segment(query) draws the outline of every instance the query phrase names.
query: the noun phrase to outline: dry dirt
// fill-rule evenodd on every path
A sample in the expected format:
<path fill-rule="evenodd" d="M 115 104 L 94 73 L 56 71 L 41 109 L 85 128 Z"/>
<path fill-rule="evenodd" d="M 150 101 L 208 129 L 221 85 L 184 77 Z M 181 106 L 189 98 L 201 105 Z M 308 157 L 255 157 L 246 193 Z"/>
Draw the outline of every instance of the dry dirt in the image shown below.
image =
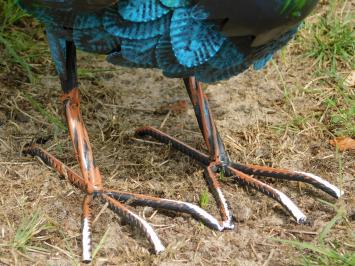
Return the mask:
<path fill-rule="evenodd" d="M 104 63 L 104 58 L 80 54 L 79 65 L 92 71 L 81 75 L 82 110 L 93 146 L 97 162 L 105 178 L 105 185 L 110 188 L 182 200 L 198 204 L 200 194 L 207 190 L 201 167 L 192 160 L 167 146 L 145 143 L 134 138 L 134 129 L 146 125 L 160 127 L 165 119 L 163 130 L 201 150 L 205 150 L 191 107 L 178 113 L 165 111 L 162 107 L 188 98 L 181 80 L 163 78 L 159 71 L 116 68 Z M 289 246 L 276 242 L 273 238 L 312 241 L 325 224 L 333 218 L 336 211 L 317 200 L 318 198 L 337 204 L 331 197 L 307 185 L 263 179 L 290 196 L 310 218 L 311 225 L 298 225 L 277 203 L 258 192 L 230 183 L 223 183 L 223 189 L 238 221 L 236 230 L 221 233 L 213 231 L 186 215 L 159 212 L 155 213 L 150 208 L 134 208 L 136 212 L 145 217 L 156 229 L 167 249 L 165 253 L 157 256 L 150 253 L 147 241 L 119 219 L 110 210 L 105 210 L 93 226 L 93 242 L 96 247 L 107 230 L 107 237 L 95 258 L 93 265 L 293 265 L 298 263 L 302 253 Z M 46 251 L 21 253 L 10 248 L 2 249 L 0 265 L 72 265 L 80 262 L 80 225 L 82 193 L 63 180 L 52 170 L 43 165 L 39 160 L 21 155 L 21 149 L 25 144 L 41 137 L 51 137 L 44 146 L 68 164 L 79 170 L 71 149 L 71 143 L 65 132 L 59 131 L 31 106 L 22 92 L 29 94 L 51 113 L 64 121 L 62 107 L 59 100 L 60 86 L 51 65 L 46 74 L 40 77 L 38 84 L 31 86 L 17 82 L 15 77 L 3 77 L 0 86 L 0 180 L 1 187 L 0 243 L 10 243 L 23 218 L 39 210 L 55 228 L 41 232 L 33 238 L 31 245 L 43 247 Z M 231 80 L 208 86 L 206 90 L 219 128 L 232 158 L 239 162 L 256 163 L 312 172 L 345 189 L 346 193 L 343 199 L 348 207 L 352 205 L 353 177 L 353 153 L 348 152 L 337 155 L 333 147 L 327 144 L 331 136 L 310 125 L 295 131 L 291 124 L 294 114 L 301 116 L 321 110 L 320 104 L 299 90 L 312 81 L 308 60 L 300 55 L 290 55 L 291 47 L 286 52 L 288 61 L 275 60 L 279 67 L 271 64 L 261 72 L 249 71 Z M 338 226 L 332 238 L 340 242 L 349 232 L 348 226 Z M 207 210 L 218 215 L 211 196 Z M 94 218 L 103 207 L 97 203 L 94 207 Z M 285 98 L 286 86 L 293 98 Z M 339 168 L 340 160 L 343 165 L 343 176 Z"/>

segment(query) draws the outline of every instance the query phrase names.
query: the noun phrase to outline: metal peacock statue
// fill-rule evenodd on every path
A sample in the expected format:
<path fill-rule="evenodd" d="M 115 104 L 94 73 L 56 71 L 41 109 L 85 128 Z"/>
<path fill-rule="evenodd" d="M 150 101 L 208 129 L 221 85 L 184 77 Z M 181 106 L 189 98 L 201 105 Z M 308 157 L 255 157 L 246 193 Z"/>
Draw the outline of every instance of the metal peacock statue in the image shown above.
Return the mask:
<path fill-rule="evenodd" d="M 120 216 L 142 231 L 154 248 L 155 253 L 163 252 L 164 247 L 152 227 L 143 219 L 127 208 L 127 204 L 144 206 L 187 213 L 211 228 L 220 231 L 234 228 L 232 213 L 219 185 L 218 176 L 222 173 L 269 196 L 281 204 L 295 219 L 298 223 L 305 223 L 306 217 L 302 212 L 285 194 L 258 180 L 253 176 L 264 176 L 308 183 L 338 199 L 342 194 L 341 190 L 322 178 L 309 173 L 252 165 L 243 165 L 232 161 L 225 150 L 224 145 L 213 120 L 206 95 L 202 91 L 200 82 L 214 82 L 235 76 L 252 66 L 257 70 L 263 68 L 276 51 L 288 43 L 294 36 L 301 22 L 317 4 L 318 0 L 222 0 L 218 1 L 212 0 L 17 0 L 20 6 L 45 24 L 50 49 L 60 80 L 63 91 L 63 100 L 67 122 L 75 153 L 81 168 L 81 175 L 77 174 L 43 149 L 34 145 L 27 147 L 25 153 L 39 156 L 73 184 L 84 192 L 82 231 L 83 260 L 87 262 L 91 261 L 91 203 L 94 198 L 98 198 Z M 103 187 L 101 174 L 95 163 L 87 132 L 80 113 L 80 105 L 76 63 L 76 49 L 107 55 L 107 60 L 113 64 L 132 67 L 161 69 L 165 76 L 183 79 L 194 109 L 198 123 L 208 150 L 207 155 L 154 128 L 146 127 L 136 130 L 139 136 L 150 136 L 163 143 L 170 144 L 176 149 L 196 160 L 205 169 L 204 173 L 209 187 L 219 208 L 221 219 L 217 219 L 199 207 L 190 203 L 125 192 L 108 190 Z"/>

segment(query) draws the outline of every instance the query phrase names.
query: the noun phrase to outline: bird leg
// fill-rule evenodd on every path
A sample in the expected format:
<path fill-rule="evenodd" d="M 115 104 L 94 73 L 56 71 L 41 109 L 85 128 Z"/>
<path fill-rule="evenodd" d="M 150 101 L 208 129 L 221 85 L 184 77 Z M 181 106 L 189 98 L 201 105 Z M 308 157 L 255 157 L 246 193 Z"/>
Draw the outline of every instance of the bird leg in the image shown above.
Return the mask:
<path fill-rule="evenodd" d="M 229 206 L 220 188 L 218 178 L 222 175 L 226 177 L 231 177 L 236 181 L 241 184 L 249 186 L 269 196 L 281 204 L 295 219 L 299 223 L 305 223 L 306 217 L 293 201 L 282 192 L 260 181 L 252 176 L 263 176 L 308 183 L 324 191 L 334 197 L 339 198 L 343 193 L 340 189 L 318 176 L 308 173 L 247 164 L 247 165 L 232 162 L 226 152 L 221 138 L 217 130 L 210 110 L 208 104 L 207 96 L 203 93 L 201 85 L 194 77 L 184 79 L 185 84 L 195 112 L 197 120 L 208 150 L 208 155 L 201 152 L 158 130 L 150 127 L 145 127 L 141 128 L 136 131 L 139 136 L 150 136 L 161 142 L 172 145 L 176 149 L 191 157 L 201 164 L 204 168 L 205 177 L 209 187 L 219 207 L 224 227 L 227 229 L 233 227 L 232 220 L 232 214 Z"/>
<path fill-rule="evenodd" d="M 83 120 L 81 116 L 80 109 L 79 91 L 76 87 L 69 92 L 70 93 L 65 93 L 62 97 L 66 114 L 66 117 L 70 135 L 72 140 L 74 152 L 79 163 L 83 177 L 87 186 L 86 190 L 90 195 L 95 191 L 102 190 L 102 178 L 99 170 L 95 163 L 88 135 Z"/>

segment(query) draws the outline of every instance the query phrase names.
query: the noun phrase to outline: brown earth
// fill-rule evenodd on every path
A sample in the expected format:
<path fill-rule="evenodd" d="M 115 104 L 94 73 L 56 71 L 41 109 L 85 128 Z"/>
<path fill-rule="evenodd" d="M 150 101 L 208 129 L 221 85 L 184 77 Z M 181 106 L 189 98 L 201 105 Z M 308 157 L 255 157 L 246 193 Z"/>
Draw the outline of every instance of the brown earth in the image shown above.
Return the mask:
<path fill-rule="evenodd" d="M 158 256 L 150 254 L 148 242 L 108 210 L 104 210 L 93 226 L 94 248 L 108 231 L 107 236 L 94 261 L 93 265 L 296 265 L 301 261 L 302 252 L 273 239 L 284 239 L 310 241 L 316 239 L 319 232 L 335 215 L 335 210 L 321 202 L 317 198 L 342 206 L 345 202 L 350 217 L 354 204 L 353 191 L 354 155 L 351 151 L 338 154 L 328 142 L 332 136 L 311 123 L 295 124 L 294 117 L 308 117 L 322 112 L 321 99 L 310 98 L 302 89 L 311 84 L 314 89 L 328 90 L 312 79 L 310 61 L 301 55 L 292 52 L 292 45 L 285 49 L 286 60 L 277 60 L 261 72 L 249 71 L 231 80 L 208 86 L 206 90 L 219 128 L 232 158 L 239 162 L 255 163 L 311 172 L 321 176 L 344 189 L 346 193 L 342 200 L 336 201 L 329 196 L 307 185 L 263 179 L 268 183 L 288 194 L 310 218 L 311 225 L 298 225 L 277 203 L 258 192 L 229 183 L 223 183 L 223 189 L 238 221 L 236 231 L 214 232 L 188 216 L 154 211 L 149 208 L 134 208 L 136 212 L 147 219 L 155 228 L 167 248 L 166 252 Z M 82 113 L 89 132 L 98 164 L 105 178 L 105 185 L 110 188 L 182 200 L 198 204 L 200 194 L 207 190 L 203 177 L 203 170 L 194 161 L 169 147 L 140 141 L 134 137 L 134 129 L 146 125 L 160 127 L 165 119 L 163 130 L 199 149 L 205 150 L 191 107 L 181 112 L 165 112 L 161 107 L 188 99 L 181 81 L 162 77 L 160 71 L 114 68 L 104 62 L 104 58 L 80 53 L 79 65 L 84 69 L 89 69 L 89 73 L 81 72 Z M 37 233 L 29 244 L 44 249 L 22 252 L 3 246 L 0 251 L 0 265 L 70 265 L 80 263 L 80 225 L 82 194 L 38 160 L 21 155 L 21 150 L 24 145 L 40 137 L 51 138 L 44 146 L 68 164 L 79 170 L 71 149 L 71 143 L 65 132 L 57 129 L 26 100 L 24 93 L 32 96 L 51 114 L 61 118 L 64 124 L 62 107 L 59 100 L 60 86 L 51 65 L 46 74 L 40 78 L 37 84 L 31 86 L 17 81 L 15 77 L 0 77 L 0 182 L 1 186 L 0 243 L 7 245 L 14 238 L 23 218 L 37 211 L 54 227 Z M 351 231 L 351 225 L 340 224 L 335 227 L 329 237 L 341 243 Z M 207 210 L 218 215 L 211 196 Z M 103 206 L 96 203 L 94 207 L 94 219 Z"/>

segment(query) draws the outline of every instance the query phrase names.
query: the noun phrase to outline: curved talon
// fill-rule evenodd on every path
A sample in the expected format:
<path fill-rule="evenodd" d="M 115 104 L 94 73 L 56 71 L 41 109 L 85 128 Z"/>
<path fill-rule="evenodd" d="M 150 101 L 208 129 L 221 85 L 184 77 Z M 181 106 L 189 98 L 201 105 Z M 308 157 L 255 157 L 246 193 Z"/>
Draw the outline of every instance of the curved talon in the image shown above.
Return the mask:
<path fill-rule="evenodd" d="M 321 189 L 331 195 L 336 198 L 340 198 L 344 193 L 345 192 L 341 190 L 337 187 L 331 184 L 331 183 L 324 179 L 320 177 L 310 173 L 309 173 L 297 171 L 294 172 L 302 175 L 309 178 L 307 179 L 312 181 L 304 181 L 316 187 Z"/>
<path fill-rule="evenodd" d="M 323 191 L 336 198 L 340 198 L 344 193 L 340 189 L 333 185 L 329 182 L 322 178 L 313 174 L 299 171 L 291 171 L 284 169 L 277 169 L 269 167 L 250 164 L 245 165 L 237 163 L 232 162 L 231 165 L 234 168 L 243 172 L 250 175 L 255 175 L 260 176 L 271 177 L 279 179 L 283 179 L 287 180 L 296 181 L 307 183 Z"/>
<path fill-rule="evenodd" d="M 228 169 L 230 171 L 234 174 L 234 178 L 236 178 L 236 181 L 244 185 L 247 185 L 257 190 L 279 202 L 283 206 L 290 212 L 295 219 L 296 219 L 297 223 L 303 223 L 306 221 L 306 217 L 303 213 L 291 199 L 282 192 L 244 173 L 229 166 Z"/>
<path fill-rule="evenodd" d="M 194 204 L 181 201 L 160 198 L 138 194 L 116 191 L 110 190 L 102 192 L 119 201 L 130 205 L 147 206 L 158 209 L 168 210 L 183 213 L 189 214 L 197 220 L 201 222 L 212 229 L 219 231 L 226 229 L 217 219 L 207 212 L 201 208 Z"/>
<path fill-rule="evenodd" d="M 222 224 L 225 229 L 234 229 L 233 219 L 233 215 L 232 214 L 231 209 L 222 191 L 218 180 L 215 171 L 213 171 L 213 168 L 216 168 L 215 164 L 211 163 L 205 170 L 205 176 L 208 186 L 212 193 L 219 208 L 222 219 Z"/>
<path fill-rule="evenodd" d="M 164 245 L 162 243 L 154 230 L 149 223 L 144 220 L 144 219 L 132 212 L 127 208 L 123 205 L 114 199 L 103 193 L 99 193 L 99 195 L 103 200 L 109 204 L 110 209 L 114 211 L 116 213 L 122 218 L 126 219 L 130 224 L 135 226 L 139 228 L 145 235 L 154 248 L 154 253 L 158 254 L 164 251 L 165 249 Z"/>

